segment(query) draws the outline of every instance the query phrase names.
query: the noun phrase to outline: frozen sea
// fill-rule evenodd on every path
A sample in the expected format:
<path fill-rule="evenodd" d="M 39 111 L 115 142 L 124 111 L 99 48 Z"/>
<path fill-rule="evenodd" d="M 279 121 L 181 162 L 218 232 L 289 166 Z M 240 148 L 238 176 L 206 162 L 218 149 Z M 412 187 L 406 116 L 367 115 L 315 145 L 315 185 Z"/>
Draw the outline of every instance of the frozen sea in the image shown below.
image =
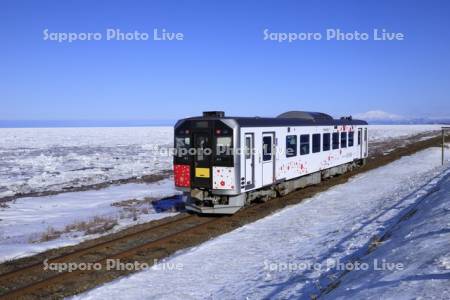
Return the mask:
<path fill-rule="evenodd" d="M 173 127 L 131 127 L 129 128 L 0 128 L 0 198 L 14 196 L 18 194 L 26 194 L 50 191 L 59 191 L 117 180 L 156 174 L 162 171 L 171 169 L 172 158 L 164 151 L 156 150 L 160 148 L 166 149 L 171 146 L 173 137 Z"/>

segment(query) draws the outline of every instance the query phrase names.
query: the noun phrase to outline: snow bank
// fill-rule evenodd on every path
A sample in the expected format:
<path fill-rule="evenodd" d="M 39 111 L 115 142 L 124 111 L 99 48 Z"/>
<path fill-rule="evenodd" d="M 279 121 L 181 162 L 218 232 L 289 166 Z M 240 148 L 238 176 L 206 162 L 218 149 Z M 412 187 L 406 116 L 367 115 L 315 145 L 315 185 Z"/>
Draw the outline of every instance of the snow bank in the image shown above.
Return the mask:
<path fill-rule="evenodd" d="M 162 170 L 171 169 L 172 157 L 159 151 L 155 151 L 155 147 L 172 147 L 173 127 L 148 127 L 132 128 L 0 128 L 0 198 L 25 193 L 52 191 L 60 191 L 65 188 L 86 186 L 118 179 L 124 179 L 157 173 Z"/>
<path fill-rule="evenodd" d="M 48 229 L 62 230 L 67 226 L 91 220 L 95 217 L 101 217 L 106 219 L 117 220 L 118 224 L 112 230 L 117 231 L 129 226 L 174 215 L 177 213 L 156 213 L 150 204 L 146 203 L 145 212 L 137 215 L 137 220 L 133 220 L 136 214 L 127 212 L 124 206 L 111 205 L 117 202 L 134 199 L 155 198 L 160 198 L 177 194 L 175 190 L 171 178 L 150 184 L 132 184 L 116 185 L 100 190 L 66 193 L 50 196 L 40 197 L 20 198 L 12 202 L 8 202 L 8 207 L 0 209 L 0 262 L 11 259 L 30 255 L 50 249 L 79 243 L 83 240 L 98 237 L 99 233 L 85 236 L 83 232 L 70 232 L 50 241 L 42 242 L 36 242 Z"/>
<path fill-rule="evenodd" d="M 392 231 L 389 238 L 371 254 L 364 257 L 360 262 L 372 266 L 367 270 L 359 270 L 348 273 L 342 278 L 339 287 L 324 297 L 326 299 L 442 299 L 450 299 L 450 179 L 448 175 L 439 182 L 434 181 L 429 184 L 426 194 L 421 198 L 415 214 Z M 386 268 L 382 261 L 398 263 L 398 268 Z"/>
<path fill-rule="evenodd" d="M 321 193 L 299 204 L 282 210 L 270 216 L 173 256 L 164 262 L 183 266 L 182 270 L 168 270 L 160 266 L 120 279 L 78 296 L 74 299 L 98 299 L 102 298 L 123 299 L 251 299 L 292 298 L 310 299 L 310 294 L 316 294 L 322 276 L 328 272 L 326 261 L 344 259 L 366 248 L 374 234 L 380 234 L 404 208 L 413 204 L 421 195 L 424 183 L 442 174 L 445 169 L 439 166 L 440 149 L 432 148 L 401 159 L 385 166 L 354 177 L 348 182 Z M 445 214 L 448 222 L 449 211 L 442 210 L 438 213 Z M 441 263 L 447 265 L 447 258 L 443 257 Z M 296 266 L 289 269 L 283 268 L 289 264 Z M 423 276 L 421 280 L 433 280 Z"/>

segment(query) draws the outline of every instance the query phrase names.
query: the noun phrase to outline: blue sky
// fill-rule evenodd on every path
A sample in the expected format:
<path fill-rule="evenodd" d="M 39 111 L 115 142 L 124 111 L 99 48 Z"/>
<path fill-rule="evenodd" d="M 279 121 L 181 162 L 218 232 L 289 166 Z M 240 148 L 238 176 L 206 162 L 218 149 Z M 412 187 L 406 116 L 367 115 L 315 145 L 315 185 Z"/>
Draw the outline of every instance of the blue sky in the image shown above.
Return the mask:
<path fill-rule="evenodd" d="M 0 35 L 2 39 L 0 50 L 0 120 L 170 120 L 199 114 L 202 110 L 224 110 L 228 115 L 273 116 L 288 110 L 323 111 L 337 116 L 377 110 L 410 117 L 450 117 L 449 87 L 450 83 L 450 3 L 445 1 L 194 1 L 40 1 L 0 0 Z M 405 41 L 300 41 L 289 43 L 263 40 L 263 32 L 266 28 L 273 32 L 323 32 L 328 28 L 339 28 L 344 31 L 371 32 L 375 28 L 404 33 Z M 43 30 L 48 28 L 50 32 L 104 32 L 108 28 L 118 28 L 123 31 L 152 32 L 154 28 L 184 33 L 184 41 L 81 41 L 61 43 L 43 40 Z"/>

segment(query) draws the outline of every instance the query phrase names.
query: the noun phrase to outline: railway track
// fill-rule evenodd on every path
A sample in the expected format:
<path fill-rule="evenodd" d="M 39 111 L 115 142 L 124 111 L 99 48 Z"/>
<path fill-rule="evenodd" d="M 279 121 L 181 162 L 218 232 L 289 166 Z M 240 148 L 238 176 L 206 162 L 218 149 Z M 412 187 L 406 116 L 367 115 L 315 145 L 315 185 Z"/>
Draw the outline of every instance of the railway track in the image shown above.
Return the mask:
<path fill-rule="evenodd" d="M 102 265 L 100 270 L 89 269 L 70 271 L 66 270 L 61 272 L 48 269 L 44 270 L 44 261 L 39 262 L 13 269 L 0 274 L 0 299 L 19 299 L 52 298 L 56 296 L 50 294 L 56 292 L 72 281 L 77 281 L 80 276 L 96 274 L 105 272 L 107 260 L 114 259 L 139 261 L 139 252 L 158 251 L 164 250 L 164 245 L 172 242 L 180 236 L 191 234 L 197 230 L 219 219 L 218 217 L 202 217 L 186 214 L 169 221 L 108 240 L 104 241 L 51 258 L 46 261 L 47 265 L 78 263 L 86 265 Z M 152 263 L 142 259 L 141 263 L 152 265 Z"/>

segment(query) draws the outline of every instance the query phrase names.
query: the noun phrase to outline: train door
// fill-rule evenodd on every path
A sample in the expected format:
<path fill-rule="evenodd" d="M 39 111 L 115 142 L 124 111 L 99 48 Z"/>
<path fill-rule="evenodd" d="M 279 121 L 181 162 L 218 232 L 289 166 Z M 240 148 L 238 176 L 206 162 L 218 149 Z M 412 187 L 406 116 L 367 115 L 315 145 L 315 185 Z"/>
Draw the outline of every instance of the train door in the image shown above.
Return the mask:
<path fill-rule="evenodd" d="M 262 138 L 262 185 L 271 185 L 274 181 L 274 133 L 263 133 Z"/>
<path fill-rule="evenodd" d="M 358 138 L 357 136 L 358 141 L 358 145 L 360 149 L 360 156 L 358 157 L 363 158 L 363 150 L 362 133 L 362 128 L 359 128 L 358 131 Z"/>
<path fill-rule="evenodd" d="M 252 133 L 249 133 L 245 134 L 245 185 L 246 187 L 250 187 L 254 185 L 254 137 Z"/>
<path fill-rule="evenodd" d="M 366 127 L 364 130 L 364 141 L 365 153 L 364 157 L 367 157 L 368 155 L 368 130 Z"/>
<path fill-rule="evenodd" d="M 195 150 L 195 155 L 193 155 L 192 181 L 193 185 L 192 186 L 198 187 L 211 188 L 211 158 L 212 150 L 211 135 L 207 132 L 194 132 L 193 137 L 193 146 Z"/>

